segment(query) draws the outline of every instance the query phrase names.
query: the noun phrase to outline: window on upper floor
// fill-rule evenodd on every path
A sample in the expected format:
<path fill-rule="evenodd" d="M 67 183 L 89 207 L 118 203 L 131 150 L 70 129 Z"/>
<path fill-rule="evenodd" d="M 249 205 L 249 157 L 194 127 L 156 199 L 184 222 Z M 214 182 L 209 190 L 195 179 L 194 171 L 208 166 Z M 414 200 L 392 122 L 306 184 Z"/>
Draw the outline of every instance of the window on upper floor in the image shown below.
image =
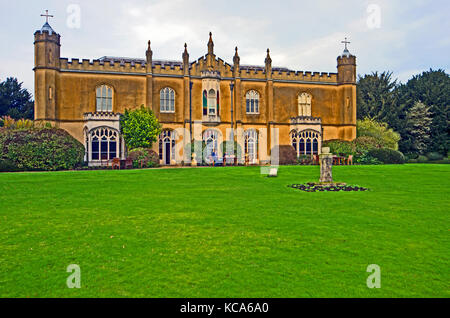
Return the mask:
<path fill-rule="evenodd" d="M 246 93 L 246 112 L 249 114 L 258 114 L 259 112 L 259 94 L 258 92 L 254 90 L 251 90 Z"/>
<path fill-rule="evenodd" d="M 160 112 L 174 112 L 175 110 L 175 91 L 172 89 L 168 87 L 161 89 L 160 94 Z"/>
<path fill-rule="evenodd" d="M 102 85 L 96 88 L 96 111 L 99 112 L 112 112 L 113 88 L 109 86 L 105 85 Z"/>
<path fill-rule="evenodd" d="M 311 116 L 311 107 L 312 97 L 310 94 L 306 93 L 301 93 L 298 97 L 298 116 Z"/>
<path fill-rule="evenodd" d="M 207 96 L 208 100 L 208 115 L 216 115 L 217 102 L 217 98 L 216 93 L 214 89 L 210 89 Z"/>

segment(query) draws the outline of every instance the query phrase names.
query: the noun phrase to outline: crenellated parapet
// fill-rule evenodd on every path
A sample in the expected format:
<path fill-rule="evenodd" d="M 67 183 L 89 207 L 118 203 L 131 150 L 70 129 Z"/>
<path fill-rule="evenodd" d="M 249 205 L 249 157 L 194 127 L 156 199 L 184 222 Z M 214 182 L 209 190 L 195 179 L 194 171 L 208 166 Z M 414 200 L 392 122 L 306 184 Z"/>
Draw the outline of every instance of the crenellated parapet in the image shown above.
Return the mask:
<path fill-rule="evenodd" d="M 89 113 L 84 113 L 83 117 L 84 121 L 119 121 L 120 119 L 121 114 L 117 113 L 105 112 L 97 112 L 91 113 L 93 112 L 87 112 Z"/>
<path fill-rule="evenodd" d="M 292 117 L 290 120 L 290 124 L 292 125 L 305 124 L 321 124 L 322 121 L 320 117 L 304 116 L 300 116 L 296 117 Z"/>

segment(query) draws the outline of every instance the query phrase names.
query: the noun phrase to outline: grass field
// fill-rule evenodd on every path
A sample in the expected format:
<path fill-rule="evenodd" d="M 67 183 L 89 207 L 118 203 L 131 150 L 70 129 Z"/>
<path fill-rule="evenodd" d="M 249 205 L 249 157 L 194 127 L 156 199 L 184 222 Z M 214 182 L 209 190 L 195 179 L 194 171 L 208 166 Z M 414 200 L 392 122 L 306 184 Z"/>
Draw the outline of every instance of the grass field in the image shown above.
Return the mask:
<path fill-rule="evenodd" d="M 335 180 L 370 187 L 370 192 L 308 193 L 289 188 L 287 184 L 317 181 L 320 168 L 311 166 L 280 167 L 278 178 L 266 178 L 257 167 L 62 172 L 46 173 L 0 173 L 0 297 L 450 297 L 450 216 L 450 165 L 416 165 L 334 167 Z M 68 264 L 78 264 L 81 268 L 81 289 L 68 289 L 66 285 Z M 381 289 L 369 289 L 366 285 L 368 264 L 378 264 L 381 268 Z"/>

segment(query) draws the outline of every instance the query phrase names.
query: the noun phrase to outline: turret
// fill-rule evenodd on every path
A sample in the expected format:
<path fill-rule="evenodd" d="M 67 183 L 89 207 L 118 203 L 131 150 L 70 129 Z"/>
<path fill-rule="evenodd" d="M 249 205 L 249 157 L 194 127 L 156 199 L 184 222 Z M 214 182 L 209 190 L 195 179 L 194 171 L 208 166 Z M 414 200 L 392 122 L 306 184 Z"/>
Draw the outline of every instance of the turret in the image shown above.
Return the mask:
<path fill-rule="evenodd" d="M 347 47 L 348 42 L 346 37 L 345 41 L 341 42 L 345 44 L 345 48 L 342 54 L 337 58 L 338 80 L 338 84 L 356 84 L 356 57 L 350 53 Z"/>
<path fill-rule="evenodd" d="M 35 65 L 34 69 L 35 73 L 35 120 L 46 120 L 51 121 L 56 119 L 56 88 L 57 78 L 60 67 L 60 35 L 56 33 L 48 23 L 48 17 L 52 17 L 47 12 L 46 17 L 47 20 L 40 30 L 38 30 L 34 33 Z"/>

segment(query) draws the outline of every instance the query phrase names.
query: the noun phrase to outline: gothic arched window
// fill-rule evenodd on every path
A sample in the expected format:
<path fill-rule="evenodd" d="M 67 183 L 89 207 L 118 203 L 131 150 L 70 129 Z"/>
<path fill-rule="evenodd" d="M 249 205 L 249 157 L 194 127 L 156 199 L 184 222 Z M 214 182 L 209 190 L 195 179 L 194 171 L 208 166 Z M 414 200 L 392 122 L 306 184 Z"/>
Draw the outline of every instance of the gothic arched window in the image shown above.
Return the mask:
<path fill-rule="evenodd" d="M 169 165 L 171 164 L 171 160 L 175 160 L 175 146 L 176 138 L 175 131 L 171 130 L 163 130 L 159 137 L 159 157 L 163 162 L 163 164 Z"/>
<path fill-rule="evenodd" d="M 91 131 L 89 135 L 90 148 L 90 160 L 96 161 L 101 160 L 109 160 L 120 157 L 119 150 L 119 135 L 117 131 L 113 129 L 106 127 L 99 127 Z"/>
<path fill-rule="evenodd" d="M 208 106 L 208 115 L 216 115 L 217 99 L 216 91 L 214 89 L 210 89 L 207 96 Z"/>
<path fill-rule="evenodd" d="M 96 88 L 96 111 L 99 112 L 112 112 L 112 107 L 113 91 L 112 87 L 106 85 L 102 85 Z"/>
<path fill-rule="evenodd" d="M 250 165 L 251 164 L 257 163 L 256 162 L 258 158 L 258 134 L 256 130 L 254 129 L 249 129 L 245 131 L 245 154 L 248 155 Z"/>
<path fill-rule="evenodd" d="M 298 116 L 311 116 L 311 107 L 312 97 L 310 94 L 306 93 L 301 93 L 298 97 Z"/>
<path fill-rule="evenodd" d="M 207 163 L 211 163 L 218 156 L 219 150 L 218 148 L 219 136 L 218 132 L 214 129 L 207 129 L 203 134 L 203 142 L 205 145 L 204 151 L 203 152 L 204 158 Z"/>
<path fill-rule="evenodd" d="M 251 90 L 246 93 L 246 112 L 249 114 L 258 114 L 259 112 L 259 94 L 258 92 L 254 90 Z"/>
<path fill-rule="evenodd" d="M 310 155 L 319 153 L 319 147 L 320 135 L 318 132 L 310 130 L 305 130 L 300 132 L 294 131 L 291 132 L 291 143 L 295 150 L 298 156 L 303 155 Z"/>
<path fill-rule="evenodd" d="M 160 112 L 174 112 L 175 110 L 175 91 L 172 89 L 168 87 L 161 89 L 160 94 Z"/>

